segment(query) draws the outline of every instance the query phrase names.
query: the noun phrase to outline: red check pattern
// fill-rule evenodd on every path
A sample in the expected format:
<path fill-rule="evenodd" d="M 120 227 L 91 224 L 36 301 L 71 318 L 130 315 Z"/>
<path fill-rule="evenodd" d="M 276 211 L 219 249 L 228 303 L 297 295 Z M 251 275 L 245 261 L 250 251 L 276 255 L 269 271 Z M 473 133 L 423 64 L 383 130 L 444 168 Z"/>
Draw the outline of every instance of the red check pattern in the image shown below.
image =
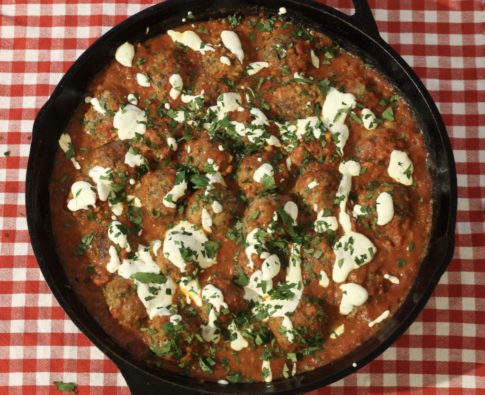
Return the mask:
<path fill-rule="evenodd" d="M 412 65 L 434 97 L 442 113 L 450 135 L 457 164 L 459 193 L 456 253 L 453 262 L 424 310 L 406 333 L 380 357 L 355 373 L 327 388 L 311 392 L 312 395 L 365 393 L 458 394 L 485 393 L 485 118 L 485 58 L 484 13 L 479 0 L 408 0 L 394 1 L 374 0 L 370 2 L 383 37 Z M 71 322 L 52 296 L 40 273 L 29 243 L 24 207 L 25 177 L 33 119 L 69 66 L 97 37 L 122 20 L 153 3 L 147 0 L 133 0 L 128 3 L 96 0 L 2 0 L 0 4 L 0 333 L 0 394 L 58 394 L 51 382 L 57 380 L 78 383 L 79 394 L 129 394 L 124 380 L 115 367 Z M 329 4 L 347 12 L 351 11 L 351 0 L 328 0 Z"/>

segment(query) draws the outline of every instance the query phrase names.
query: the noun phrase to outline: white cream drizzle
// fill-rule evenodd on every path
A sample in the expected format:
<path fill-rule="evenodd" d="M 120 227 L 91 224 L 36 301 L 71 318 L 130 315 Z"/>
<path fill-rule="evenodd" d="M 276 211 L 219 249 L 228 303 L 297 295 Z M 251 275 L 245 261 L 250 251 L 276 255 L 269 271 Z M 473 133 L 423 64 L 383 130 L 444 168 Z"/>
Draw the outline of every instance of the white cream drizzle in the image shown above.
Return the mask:
<path fill-rule="evenodd" d="M 264 61 L 260 61 L 256 62 L 253 62 L 248 64 L 248 66 L 246 70 L 247 74 L 250 76 L 254 75 L 260 72 L 262 69 L 267 68 L 269 67 L 269 63 Z"/>
<path fill-rule="evenodd" d="M 210 233 L 212 232 L 212 228 L 211 230 L 213 223 L 212 218 L 208 210 L 204 207 L 203 209 L 202 207 L 201 217 L 201 221 L 202 227 L 206 232 Z"/>
<path fill-rule="evenodd" d="M 231 60 L 226 56 L 220 56 L 220 62 L 228 66 L 231 66 Z"/>
<path fill-rule="evenodd" d="M 88 102 L 89 103 L 90 103 L 94 110 L 100 114 L 102 115 L 106 115 L 106 110 L 103 105 L 102 107 L 100 100 L 96 98 L 90 98 Z"/>
<path fill-rule="evenodd" d="M 341 324 L 332 331 L 329 337 L 331 338 L 329 339 L 336 339 L 342 335 L 345 331 L 345 325 L 343 324 Z"/>
<path fill-rule="evenodd" d="M 176 139 L 172 137 L 167 137 L 166 140 L 167 146 L 173 151 L 177 151 L 178 147 L 178 145 Z"/>
<path fill-rule="evenodd" d="M 244 58 L 244 54 L 239 37 L 235 32 L 225 30 L 221 32 L 221 39 L 223 44 L 230 52 L 236 56 L 240 63 L 243 63 Z"/>
<path fill-rule="evenodd" d="M 165 257 L 183 273 L 185 272 L 187 263 L 182 256 L 179 248 L 189 248 L 193 253 L 191 259 L 197 263 L 201 268 L 205 269 L 217 263 L 215 257 L 208 257 L 206 253 L 204 245 L 208 240 L 205 234 L 198 227 L 187 221 L 182 221 L 166 232 L 163 245 L 163 252 Z"/>
<path fill-rule="evenodd" d="M 263 360 L 262 363 L 262 372 L 263 378 L 265 382 L 272 382 L 272 374 L 271 365 L 269 360 Z"/>
<path fill-rule="evenodd" d="M 118 47 L 115 53 L 115 59 L 122 65 L 126 67 L 132 67 L 132 61 L 134 57 L 135 53 L 135 49 L 133 45 L 128 42 L 124 43 Z"/>
<path fill-rule="evenodd" d="M 111 222 L 108 228 L 108 236 L 111 241 L 116 245 L 123 249 L 129 249 L 129 246 L 127 236 L 128 231 L 124 225 L 116 220 Z"/>
<path fill-rule="evenodd" d="M 398 182 L 404 185 L 408 186 L 412 185 L 413 181 L 412 175 L 414 170 L 413 164 L 406 152 L 401 151 L 397 150 L 393 150 L 391 154 L 390 160 L 388 168 L 388 172 L 389 176 Z"/>
<path fill-rule="evenodd" d="M 209 43 L 204 43 L 201 39 L 195 32 L 188 30 L 182 33 L 172 30 L 168 30 L 167 33 L 169 35 L 173 42 L 179 43 L 186 46 L 191 49 L 202 54 L 210 51 L 214 51 L 214 49 Z"/>
<path fill-rule="evenodd" d="M 320 60 L 318 56 L 315 53 L 313 49 L 311 49 L 310 52 L 311 62 L 314 67 L 318 69 L 320 64 Z"/>
<path fill-rule="evenodd" d="M 170 208 L 176 208 L 176 205 L 179 199 L 184 196 L 187 189 L 188 185 L 185 179 L 181 179 L 180 174 L 182 173 L 177 173 L 176 179 L 174 184 L 170 191 L 163 197 L 162 203 L 165 207 Z"/>
<path fill-rule="evenodd" d="M 149 87 L 151 86 L 150 82 L 150 78 L 146 74 L 142 73 L 137 73 L 136 76 L 137 84 L 143 87 Z"/>
<path fill-rule="evenodd" d="M 253 178 L 256 182 L 261 183 L 265 177 L 273 177 L 274 175 L 274 169 L 272 165 L 268 163 L 263 163 L 254 173 Z"/>
<path fill-rule="evenodd" d="M 396 285 L 400 283 L 400 281 L 398 277 L 391 275 L 386 273 L 386 274 L 383 275 L 384 278 L 394 284 L 396 284 Z"/>
<path fill-rule="evenodd" d="M 342 93 L 335 88 L 331 87 L 327 95 L 322 108 L 322 118 L 325 125 L 331 132 L 335 139 L 337 148 L 342 155 L 349 136 L 349 131 L 347 125 L 345 125 L 345 120 L 348 112 L 355 107 L 357 103 L 354 95 L 350 93 Z"/>
<path fill-rule="evenodd" d="M 376 116 L 370 109 L 366 108 L 364 109 L 363 109 L 361 113 L 361 117 L 363 124 L 364 127 L 368 130 L 372 130 L 376 128 L 377 127 Z"/>
<path fill-rule="evenodd" d="M 372 327 L 377 324 L 382 322 L 383 321 L 390 316 L 390 311 L 388 310 L 386 310 L 374 320 L 370 322 L 369 322 L 368 326 L 371 327 Z"/>
<path fill-rule="evenodd" d="M 235 351 L 239 351 L 249 346 L 249 344 L 247 340 L 242 336 L 241 332 L 237 327 L 234 321 L 228 326 L 229 333 L 230 331 L 231 337 L 235 339 L 231 341 L 230 344 L 231 349 Z"/>
<path fill-rule="evenodd" d="M 112 183 L 112 169 L 99 166 L 94 166 L 89 172 L 89 176 L 93 181 L 96 185 L 97 192 L 100 200 L 102 201 L 106 201 L 111 191 Z"/>
<path fill-rule="evenodd" d="M 70 211 L 87 210 L 90 206 L 95 207 L 96 199 L 96 188 L 89 183 L 85 181 L 77 181 L 72 184 L 71 189 L 71 193 L 73 198 L 69 200 L 67 206 Z"/>
<path fill-rule="evenodd" d="M 174 74 L 169 77 L 169 84 L 170 84 L 172 88 L 170 89 L 169 96 L 174 100 L 176 100 L 180 95 L 182 91 L 183 87 L 183 82 L 182 77 L 178 74 Z"/>
<path fill-rule="evenodd" d="M 122 140 L 130 139 L 134 138 L 137 134 L 142 135 L 146 132 L 146 127 L 147 119 L 146 112 L 137 107 L 131 104 L 127 104 L 126 106 L 120 108 L 116 113 L 113 120 L 113 127 L 118 131 L 118 137 Z"/>
<path fill-rule="evenodd" d="M 377 225 L 382 226 L 387 224 L 393 219 L 394 213 L 394 209 L 393 200 L 391 194 L 387 192 L 381 192 L 378 196 L 376 200 L 377 224 Z"/>
<path fill-rule="evenodd" d="M 69 134 L 65 133 L 62 133 L 60 137 L 58 143 L 62 151 L 67 154 L 69 151 L 72 155 L 69 159 L 73 165 L 76 170 L 80 170 L 81 168 L 80 164 L 77 161 L 74 157 L 74 149 L 73 147 L 71 138 Z"/>
<path fill-rule="evenodd" d="M 342 292 L 342 297 L 339 309 L 341 315 L 347 315 L 351 313 L 354 308 L 361 306 L 366 302 L 368 298 L 368 294 L 367 290 L 358 284 L 352 283 L 346 283 L 339 286 Z"/>
<path fill-rule="evenodd" d="M 125 154 L 124 163 L 130 167 L 136 167 L 140 166 L 147 165 L 147 161 L 145 157 L 138 153 L 132 152 L 134 151 L 130 148 Z"/>
<path fill-rule="evenodd" d="M 328 287 L 328 286 L 330 283 L 329 277 L 325 271 L 321 270 L 319 276 L 319 285 L 323 287 L 324 288 Z"/>
<path fill-rule="evenodd" d="M 202 291 L 197 278 L 182 277 L 179 285 L 180 289 L 184 295 L 189 299 L 189 303 L 191 299 L 196 306 L 201 307 L 202 305 Z"/>

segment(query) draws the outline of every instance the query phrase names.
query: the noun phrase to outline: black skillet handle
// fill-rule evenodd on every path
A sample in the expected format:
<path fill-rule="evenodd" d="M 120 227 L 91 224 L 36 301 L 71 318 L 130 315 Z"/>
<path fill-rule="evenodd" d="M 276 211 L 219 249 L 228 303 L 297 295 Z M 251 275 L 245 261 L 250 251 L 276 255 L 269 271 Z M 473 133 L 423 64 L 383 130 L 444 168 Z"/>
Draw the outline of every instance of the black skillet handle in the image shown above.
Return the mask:
<path fill-rule="evenodd" d="M 355 12 L 350 18 L 352 23 L 370 36 L 375 39 L 382 40 L 374 17 L 370 8 L 367 0 L 353 0 Z"/>
<path fill-rule="evenodd" d="M 182 387 L 163 380 L 160 378 L 151 377 L 143 372 L 138 370 L 125 361 L 115 358 L 113 360 L 119 369 L 125 380 L 130 391 L 130 395 L 196 395 L 198 392 L 194 390 L 188 390 Z M 207 394 L 207 392 L 202 392 L 201 390 L 200 395 Z"/>

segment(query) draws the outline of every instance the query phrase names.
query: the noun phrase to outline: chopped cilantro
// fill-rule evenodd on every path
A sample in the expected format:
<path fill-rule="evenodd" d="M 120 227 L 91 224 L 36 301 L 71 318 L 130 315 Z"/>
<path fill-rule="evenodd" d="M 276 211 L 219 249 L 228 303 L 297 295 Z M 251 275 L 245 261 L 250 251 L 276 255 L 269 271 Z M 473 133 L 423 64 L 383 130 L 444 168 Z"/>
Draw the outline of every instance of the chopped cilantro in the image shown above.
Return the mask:
<path fill-rule="evenodd" d="M 77 389 L 77 384 L 73 382 L 66 382 L 58 381 L 54 381 L 53 383 L 57 389 L 57 390 L 65 392 L 75 392 Z"/>
<path fill-rule="evenodd" d="M 209 180 L 205 175 L 198 173 L 194 173 L 190 178 L 191 183 L 193 184 L 195 188 L 200 189 L 206 189 L 209 184 Z"/>
<path fill-rule="evenodd" d="M 234 14 L 227 16 L 227 20 L 231 28 L 234 29 L 239 26 L 242 21 L 242 15 Z"/>
<path fill-rule="evenodd" d="M 237 266 L 237 270 L 239 275 L 236 279 L 233 280 L 234 283 L 242 287 L 247 286 L 249 283 L 249 279 L 244 272 L 239 266 Z"/>
<path fill-rule="evenodd" d="M 262 177 L 261 182 L 262 187 L 267 190 L 270 189 L 274 189 L 276 186 L 275 180 L 273 176 L 268 174 L 266 174 Z"/>
<path fill-rule="evenodd" d="M 166 277 L 162 274 L 158 273 L 149 273 L 139 272 L 131 275 L 130 278 L 138 281 L 144 284 L 162 284 L 166 282 L 167 281 Z"/>
<path fill-rule="evenodd" d="M 80 242 L 76 247 L 74 251 L 74 255 L 77 256 L 82 256 L 87 250 L 91 244 L 94 238 L 95 234 L 94 232 L 88 234 L 83 237 L 82 238 Z"/>
<path fill-rule="evenodd" d="M 217 255 L 218 250 L 220 246 L 220 242 L 218 241 L 213 241 L 207 240 L 203 245 L 204 250 L 204 254 L 207 258 L 211 259 L 216 257 Z"/>
<path fill-rule="evenodd" d="M 393 122 L 395 121 L 394 114 L 393 110 L 391 106 L 388 106 L 381 115 L 383 119 Z"/>
<path fill-rule="evenodd" d="M 414 251 L 415 244 L 414 241 L 411 241 L 408 246 L 408 251 L 410 252 Z"/>
<path fill-rule="evenodd" d="M 403 267 L 406 265 L 406 261 L 404 259 L 400 258 L 396 260 L 397 265 L 402 268 Z"/>

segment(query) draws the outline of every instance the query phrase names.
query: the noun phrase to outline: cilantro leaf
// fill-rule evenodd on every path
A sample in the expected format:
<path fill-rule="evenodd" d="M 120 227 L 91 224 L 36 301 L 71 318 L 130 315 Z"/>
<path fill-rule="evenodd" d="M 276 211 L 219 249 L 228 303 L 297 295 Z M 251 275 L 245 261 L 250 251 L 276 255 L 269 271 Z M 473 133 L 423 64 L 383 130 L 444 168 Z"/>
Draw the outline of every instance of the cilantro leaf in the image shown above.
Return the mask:
<path fill-rule="evenodd" d="M 66 382 L 58 381 L 54 381 L 53 383 L 59 391 L 70 392 L 75 392 L 77 388 L 77 384 L 73 382 Z"/>
<path fill-rule="evenodd" d="M 162 284 L 166 282 L 167 280 L 165 276 L 163 274 L 159 273 L 151 273 L 139 272 L 137 273 L 133 273 L 130 277 L 130 278 L 138 281 L 144 284 Z"/>

